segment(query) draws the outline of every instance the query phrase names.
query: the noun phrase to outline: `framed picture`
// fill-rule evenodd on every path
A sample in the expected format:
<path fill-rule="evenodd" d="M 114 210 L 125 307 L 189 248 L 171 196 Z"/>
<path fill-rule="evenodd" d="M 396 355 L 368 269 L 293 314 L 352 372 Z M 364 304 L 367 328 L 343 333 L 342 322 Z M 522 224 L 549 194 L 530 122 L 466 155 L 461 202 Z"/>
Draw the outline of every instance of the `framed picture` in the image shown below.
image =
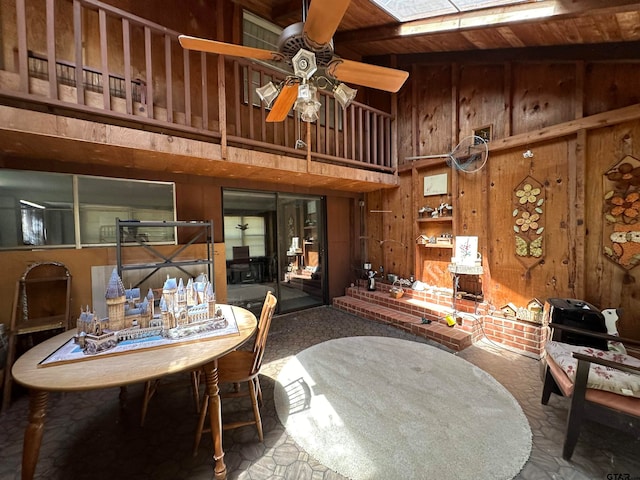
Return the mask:
<path fill-rule="evenodd" d="M 455 236 L 455 253 L 456 263 L 463 265 L 471 266 L 475 265 L 478 258 L 478 236 Z"/>
<path fill-rule="evenodd" d="M 446 173 L 423 177 L 424 179 L 424 196 L 448 194 L 448 174 Z"/>
<path fill-rule="evenodd" d="M 473 130 L 473 135 L 482 138 L 485 142 L 489 143 L 492 137 L 492 125 L 485 125 L 487 126 L 480 127 Z"/>

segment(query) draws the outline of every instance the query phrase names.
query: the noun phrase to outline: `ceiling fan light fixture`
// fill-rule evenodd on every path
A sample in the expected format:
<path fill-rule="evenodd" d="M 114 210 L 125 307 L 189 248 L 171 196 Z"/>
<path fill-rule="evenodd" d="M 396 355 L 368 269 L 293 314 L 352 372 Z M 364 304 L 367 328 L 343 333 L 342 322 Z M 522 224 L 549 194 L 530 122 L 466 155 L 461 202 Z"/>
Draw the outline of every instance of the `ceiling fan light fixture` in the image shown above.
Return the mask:
<path fill-rule="evenodd" d="M 319 117 L 318 113 L 320 108 L 320 102 L 316 101 L 314 102 L 308 102 L 304 103 L 298 111 L 300 112 L 300 116 L 302 121 L 312 123 L 316 121 Z"/>
<path fill-rule="evenodd" d="M 352 88 L 347 85 L 343 83 L 339 83 L 335 88 L 333 92 L 336 99 L 339 102 L 343 109 L 346 109 L 351 103 L 357 94 L 357 90 Z"/>
<path fill-rule="evenodd" d="M 313 122 L 318 119 L 318 115 L 321 105 L 317 98 L 317 87 L 314 85 L 306 83 L 299 85 L 298 97 L 294 105 L 295 111 L 299 112 L 302 121 L 309 122 Z"/>
<path fill-rule="evenodd" d="M 309 80 L 317 70 L 317 66 L 315 54 L 305 49 L 301 48 L 292 59 L 292 65 L 296 76 L 304 79 Z"/>
<path fill-rule="evenodd" d="M 279 93 L 279 90 L 274 83 L 271 81 L 261 87 L 256 87 L 256 92 L 259 97 L 266 107 L 269 108 L 277 97 Z"/>

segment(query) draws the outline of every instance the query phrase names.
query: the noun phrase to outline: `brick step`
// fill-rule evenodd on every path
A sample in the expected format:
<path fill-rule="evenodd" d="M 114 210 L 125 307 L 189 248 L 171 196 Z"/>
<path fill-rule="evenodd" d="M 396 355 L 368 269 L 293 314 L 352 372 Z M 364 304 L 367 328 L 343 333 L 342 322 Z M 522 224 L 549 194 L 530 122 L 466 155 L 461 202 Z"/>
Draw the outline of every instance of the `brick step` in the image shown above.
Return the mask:
<path fill-rule="evenodd" d="M 453 313 L 453 308 L 449 305 L 447 306 L 407 296 L 396 299 L 391 297 L 389 291 L 389 286 L 382 284 L 377 291 L 369 291 L 365 288 L 354 286 L 346 289 L 346 295 L 361 300 L 378 305 L 386 307 L 415 316 L 424 317 L 434 322 L 439 322 L 446 324 L 444 317 L 449 314 Z"/>
<path fill-rule="evenodd" d="M 448 327 L 444 321 L 439 317 L 428 324 L 422 322 L 422 317 L 430 317 L 421 313 L 416 315 L 396 308 L 396 301 L 399 307 L 403 302 L 399 302 L 400 299 L 392 299 L 387 292 L 385 296 L 386 304 L 373 301 L 379 296 L 382 301 L 382 292 L 367 292 L 366 299 L 358 298 L 348 290 L 349 295 L 333 298 L 333 307 L 356 315 L 360 317 L 388 324 L 424 338 L 435 341 L 455 351 L 460 351 L 472 344 L 472 333 L 465 331 L 458 327 Z"/>

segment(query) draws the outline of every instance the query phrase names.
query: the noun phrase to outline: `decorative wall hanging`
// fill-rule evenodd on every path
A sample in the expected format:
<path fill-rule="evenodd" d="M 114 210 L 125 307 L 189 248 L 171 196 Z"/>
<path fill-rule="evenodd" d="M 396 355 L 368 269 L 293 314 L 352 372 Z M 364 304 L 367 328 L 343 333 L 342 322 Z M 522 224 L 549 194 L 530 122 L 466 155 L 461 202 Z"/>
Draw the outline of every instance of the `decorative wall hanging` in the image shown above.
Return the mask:
<path fill-rule="evenodd" d="M 448 194 L 448 173 L 443 173 L 439 174 L 427 176 L 424 177 L 424 196 Z"/>
<path fill-rule="evenodd" d="M 544 258 L 543 234 L 544 230 L 544 214 L 545 192 L 542 184 L 528 175 L 514 190 L 513 202 L 514 206 L 512 214 L 514 221 L 513 228 L 515 236 L 515 247 L 517 259 L 529 270 Z"/>
<path fill-rule="evenodd" d="M 628 272 L 625 279 L 627 283 L 634 282 L 628 271 L 640 264 L 640 160 L 627 155 L 610 168 L 603 176 L 603 188 L 604 193 L 603 212 L 604 219 L 603 226 L 603 246 L 605 256 Z"/>

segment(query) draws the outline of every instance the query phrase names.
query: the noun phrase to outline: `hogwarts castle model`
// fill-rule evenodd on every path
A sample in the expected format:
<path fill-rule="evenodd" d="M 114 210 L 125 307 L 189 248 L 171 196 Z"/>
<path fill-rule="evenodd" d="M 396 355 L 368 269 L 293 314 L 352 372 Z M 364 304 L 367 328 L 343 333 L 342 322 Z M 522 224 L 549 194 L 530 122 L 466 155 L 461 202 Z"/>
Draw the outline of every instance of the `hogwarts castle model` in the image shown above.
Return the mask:
<path fill-rule="evenodd" d="M 82 311 L 77 322 L 77 333 L 74 339 L 86 355 L 91 355 L 108 350 L 125 341 L 141 341 L 158 336 L 170 339 L 180 339 L 199 333 L 225 328 L 229 324 L 220 309 L 216 309 L 215 298 L 212 285 L 204 275 L 189 280 L 185 287 L 182 279 L 169 278 L 165 281 L 158 307 L 159 312 L 155 313 L 155 299 L 152 289 L 141 301 L 139 288 L 125 289 L 115 268 L 111 275 L 105 296 L 107 307 L 107 318 L 100 318 L 88 308 Z"/>

